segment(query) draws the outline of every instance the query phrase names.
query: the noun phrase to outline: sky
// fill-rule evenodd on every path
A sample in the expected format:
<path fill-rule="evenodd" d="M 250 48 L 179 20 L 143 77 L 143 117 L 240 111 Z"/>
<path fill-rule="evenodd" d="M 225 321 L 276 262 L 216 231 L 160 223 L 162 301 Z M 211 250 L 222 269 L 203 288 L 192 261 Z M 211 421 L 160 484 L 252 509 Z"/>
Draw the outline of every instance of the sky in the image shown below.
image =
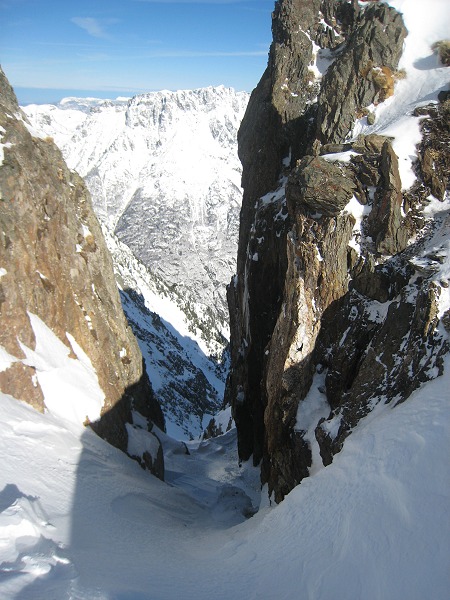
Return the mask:
<path fill-rule="evenodd" d="M 224 85 L 251 92 L 265 70 L 271 37 L 271 15 L 275 0 L 94 0 L 0 0 L 0 63 L 15 91 L 21 104 L 55 102 L 66 96 L 72 95 L 111 98 L 164 89 L 192 89 L 213 85 Z"/>

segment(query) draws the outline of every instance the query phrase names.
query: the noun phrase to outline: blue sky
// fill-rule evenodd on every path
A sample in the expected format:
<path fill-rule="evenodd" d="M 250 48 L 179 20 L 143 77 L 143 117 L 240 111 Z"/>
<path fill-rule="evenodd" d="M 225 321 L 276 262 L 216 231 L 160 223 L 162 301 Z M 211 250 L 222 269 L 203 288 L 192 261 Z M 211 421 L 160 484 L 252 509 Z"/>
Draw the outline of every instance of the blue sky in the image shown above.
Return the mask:
<path fill-rule="evenodd" d="M 271 36 L 271 15 L 275 0 L 0 0 L 0 62 L 21 103 L 57 101 L 66 95 L 113 97 L 163 89 L 188 89 L 221 84 L 240 90 L 252 91 L 265 69 Z"/>

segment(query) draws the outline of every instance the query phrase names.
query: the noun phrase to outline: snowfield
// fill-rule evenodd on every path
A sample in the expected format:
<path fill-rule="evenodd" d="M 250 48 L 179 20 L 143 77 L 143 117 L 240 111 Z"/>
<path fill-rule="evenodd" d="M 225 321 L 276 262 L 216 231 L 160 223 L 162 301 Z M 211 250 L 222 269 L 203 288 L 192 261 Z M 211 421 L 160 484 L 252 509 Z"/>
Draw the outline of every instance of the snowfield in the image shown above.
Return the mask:
<path fill-rule="evenodd" d="M 376 600 L 418 599 L 447 600 L 450 587 L 450 481 L 448 463 L 450 452 L 450 424 L 448 400 L 450 364 L 447 358 L 446 375 L 427 384 L 404 403 L 394 408 L 383 405 L 363 421 L 328 468 L 323 468 L 294 489 L 279 506 L 268 506 L 265 492 L 260 496 L 258 471 L 248 465 L 238 466 L 234 430 L 212 441 L 180 443 L 160 433 L 166 454 L 166 484 L 151 476 L 129 458 L 97 437 L 93 432 L 48 413 L 43 415 L 7 396 L 1 395 L 0 449 L 3 459 L 0 474 L 0 598 L 23 600 L 173 600 L 286 599 L 331 600 L 337 598 Z"/>

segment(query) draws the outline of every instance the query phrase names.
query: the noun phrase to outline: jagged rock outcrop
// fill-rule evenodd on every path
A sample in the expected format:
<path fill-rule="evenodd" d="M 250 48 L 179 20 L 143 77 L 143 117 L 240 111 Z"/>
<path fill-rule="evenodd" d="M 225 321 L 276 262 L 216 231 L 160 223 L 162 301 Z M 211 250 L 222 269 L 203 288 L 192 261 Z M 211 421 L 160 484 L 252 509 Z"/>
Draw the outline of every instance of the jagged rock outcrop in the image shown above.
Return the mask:
<path fill-rule="evenodd" d="M 401 15 L 394 9 L 384 4 L 372 3 L 359 17 L 355 16 L 354 26 L 343 47 L 336 52 L 336 59 L 330 67 L 324 78 L 318 101 L 317 126 L 317 138 L 322 143 L 341 143 L 350 132 L 356 115 L 372 104 L 383 101 L 393 93 L 394 76 L 403 48 L 403 41 L 407 33 Z"/>
<path fill-rule="evenodd" d="M 354 122 L 392 94 L 406 31 L 401 15 L 384 3 L 369 3 L 364 8 L 358 2 L 278 0 L 273 15 L 273 37 L 268 66 L 251 98 L 239 135 L 239 152 L 243 165 L 244 200 L 241 215 L 237 273 L 228 290 L 230 314 L 232 363 L 226 391 L 236 421 L 240 459 L 262 462 L 261 476 L 278 502 L 309 473 L 312 458 L 311 444 L 318 444 L 324 464 L 329 464 L 353 428 L 379 402 L 402 402 L 420 383 L 442 373 L 442 356 L 449 344 L 438 323 L 447 319 L 439 311 L 439 295 L 448 282 L 435 280 L 427 249 L 437 232 L 448 226 L 445 214 L 426 224 L 423 214 L 431 190 L 441 200 L 446 189 L 444 140 L 448 121 L 445 103 L 423 127 L 426 133 L 418 162 L 423 182 L 407 193 L 403 190 L 398 161 L 389 137 L 378 134 L 350 138 Z M 302 422 L 302 402 L 316 384 L 330 412 L 312 422 L 310 415 Z M 345 162 L 340 162 L 340 152 L 347 152 Z"/>
<path fill-rule="evenodd" d="M 237 276 L 227 290 L 230 318 L 232 367 L 228 380 L 226 397 L 231 399 L 238 433 L 238 443 L 241 458 L 247 459 L 253 454 L 254 463 L 261 461 L 264 445 L 264 412 L 266 401 L 261 382 L 265 359 L 264 350 L 271 337 L 281 306 L 285 272 L 287 267 L 286 236 L 289 225 L 282 183 L 278 184 L 283 168 L 288 168 L 293 161 L 304 153 L 311 127 L 310 110 L 319 88 L 314 82 L 314 72 L 309 68 L 314 59 L 314 48 L 310 32 L 321 36 L 325 29 L 318 17 L 321 2 L 297 1 L 277 2 L 273 16 L 273 41 L 270 51 L 268 66 L 257 87 L 252 94 L 238 135 L 239 155 L 243 166 L 242 185 L 244 192 L 240 221 L 239 244 L 237 260 Z M 337 46 L 343 39 L 332 30 L 327 38 L 329 46 Z M 264 194 L 275 190 L 279 186 L 280 192 L 260 201 Z"/>
<path fill-rule="evenodd" d="M 50 138 L 44 139 L 33 136 L 4 73 L 0 69 L 0 125 L 2 156 L 0 167 L 0 309 L 1 320 L 0 345 L 8 360 L 0 375 L 0 389 L 42 411 L 46 405 L 38 371 L 44 359 L 50 361 L 50 368 L 57 368 L 56 357 L 40 357 L 33 324 L 43 322 L 58 339 L 58 347 L 67 348 L 66 354 L 75 361 L 83 352 L 94 369 L 104 398 L 101 419 L 91 426 L 105 439 L 122 450 L 127 451 L 128 436 L 125 424 L 132 422 L 131 411 L 140 413 L 150 429 L 153 423 L 164 429 L 164 419 L 146 374 L 141 353 L 123 314 L 112 265 L 99 224 L 93 212 L 89 194 L 81 178 L 66 166 L 60 152 Z M 161 476 L 163 465 L 161 455 L 150 469 Z M 34 362 L 29 359 L 34 351 L 39 355 Z"/>
<path fill-rule="evenodd" d="M 317 346 L 316 360 L 327 369 L 326 382 L 327 397 L 333 410 L 329 418 L 321 422 L 315 430 L 324 464 L 330 464 L 334 454 L 340 451 L 345 439 L 359 420 L 368 414 L 378 401 L 401 403 L 422 383 L 443 372 L 442 355 L 450 349 L 437 330 L 440 286 L 431 281 L 421 281 L 414 283 L 407 279 L 398 296 L 390 302 L 385 319 L 374 319 L 371 311 L 370 298 L 347 293 L 340 305 L 332 308 L 322 323 L 323 338 Z"/>
<path fill-rule="evenodd" d="M 375 195 L 368 221 L 368 231 L 375 243 L 377 253 L 391 255 L 401 251 L 406 248 L 409 236 L 406 228 L 401 226 L 403 221 L 402 212 L 402 185 L 398 169 L 398 161 L 389 140 L 385 140 L 382 145 L 379 164 L 380 184 Z"/>
<path fill-rule="evenodd" d="M 302 205 L 304 212 L 311 214 L 322 214 L 326 216 L 336 216 L 345 207 L 352 197 L 356 187 L 343 168 L 320 157 L 311 157 L 307 156 L 299 161 L 290 174 L 286 193 L 289 202 L 293 205 L 297 204 Z M 295 209 L 288 204 L 291 213 Z"/>
<path fill-rule="evenodd" d="M 441 103 L 417 108 L 415 114 L 419 117 L 425 117 L 421 124 L 422 128 L 423 139 L 419 151 L 419 159 L 418 170 L 427 192 L 431 192 L 435 197 L 442 201 L 449 184 L 450 162 L 450 155 L 448 148 L 450 141 L 450 91 L 440 94 Z"/>

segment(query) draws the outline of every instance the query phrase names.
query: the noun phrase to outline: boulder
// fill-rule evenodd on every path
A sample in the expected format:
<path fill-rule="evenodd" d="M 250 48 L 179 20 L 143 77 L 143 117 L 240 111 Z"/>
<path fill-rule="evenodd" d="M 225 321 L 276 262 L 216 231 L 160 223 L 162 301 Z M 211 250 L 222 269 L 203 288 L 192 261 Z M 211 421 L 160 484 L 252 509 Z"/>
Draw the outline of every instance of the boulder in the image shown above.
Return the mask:
<path fill-rule="evenodd" d="M 356 188 L 351 178 L 342 166 L 319 157 L 311 157 L 307 156 L 300 161 L 290 174 L 286 190 L 287 201 L 291 211 L 295 213 L 294 205 L 302 208 L 310 214 L 319 214 L 327 216 L 335 216 L 343 209 L 352 197 Z"/>

